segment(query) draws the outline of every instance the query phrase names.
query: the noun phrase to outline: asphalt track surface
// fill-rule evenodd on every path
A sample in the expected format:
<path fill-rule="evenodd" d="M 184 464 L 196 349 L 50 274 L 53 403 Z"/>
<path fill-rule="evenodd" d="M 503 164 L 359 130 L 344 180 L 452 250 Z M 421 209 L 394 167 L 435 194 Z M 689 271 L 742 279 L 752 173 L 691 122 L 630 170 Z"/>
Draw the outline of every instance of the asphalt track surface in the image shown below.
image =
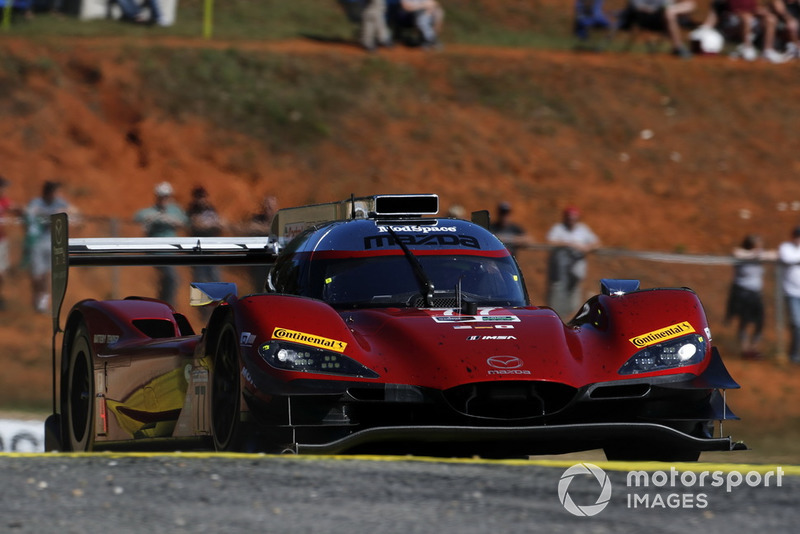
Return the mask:
<path fill-rule="evenodd" d="M 262 532 L 431 533 L 581 532 L 600 533 L 715 533 L 744 532 L 795 533 L 800 519 L 800 468 L 784 466 L 780 487 L 773 477 L 765 488 L 762 475 L 778 466 L 750 466 L 706 464 L 631 464 L 596 462 L 606 473 L 613 489 L 606 508 L 592 517 L 577 517 L 568 512 L 559 500 L 558 487 L 562 477 L 574 461 L 466 461 L 380 457 L 310 457 L 198 454 L 161 455 L 155 454 L 0 454 L 0 532 L 15 533 L 245 533 Z M 576 476 L 565 486 L 568 497 L 579 507 L 596 504 L 601 495 L 601 482 L 591 476 Z M 626 480 L 630 470 L 649 469 L 648 478 L 660 470 L 667 476 L 671 467 L 677 468 L 676 487 L 629 487 Z M 712 487 L 710 474 L 705 487 L 685 487 L 680 480 L 688 472 L 719 471 L 725 485 Z M 725 487 L 736 482 L 732 470 L 762 481 L 754 488 L 744 480 L 728 492 Z M 640 497 L 635 509 L 630 502 L 634 493 Z M 674 494 L 682 495 L 679 508 Z"/>

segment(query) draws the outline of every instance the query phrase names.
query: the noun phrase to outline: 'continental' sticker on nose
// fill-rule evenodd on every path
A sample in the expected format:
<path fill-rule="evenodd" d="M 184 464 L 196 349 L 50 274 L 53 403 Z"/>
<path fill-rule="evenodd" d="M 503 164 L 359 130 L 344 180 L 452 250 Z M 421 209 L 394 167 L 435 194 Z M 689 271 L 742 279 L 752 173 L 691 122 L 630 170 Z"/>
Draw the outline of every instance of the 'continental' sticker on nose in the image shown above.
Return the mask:
<path fill-rule="evenodd" d="M 335 350 L 341 352 L 345 350 L 347 343 L 340 341 L 310 334 L 278 327 L 272 333 L 272 339 L 285 340 L 316 347 Z"/>
<path fill-rule="evenodd" d="M 682 322 L 629 339 L 635 346 L 641 348 L 687 334 L 696 332 L 689 322 Z"/>

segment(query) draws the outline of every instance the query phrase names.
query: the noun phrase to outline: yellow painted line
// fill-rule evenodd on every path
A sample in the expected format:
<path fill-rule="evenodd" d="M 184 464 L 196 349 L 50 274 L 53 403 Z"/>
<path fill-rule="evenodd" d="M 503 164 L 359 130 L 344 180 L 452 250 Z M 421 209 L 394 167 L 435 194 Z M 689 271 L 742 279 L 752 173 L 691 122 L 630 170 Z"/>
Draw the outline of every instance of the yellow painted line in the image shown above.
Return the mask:
<path fill-rule="evenodd" d="M 583 462 L 579 460 L 537 460 L 513 459 L 501 460 L 477 458 L 444 458 L 416 456 L 362 455 L 282 455 L 258 453 L 231 453 L 207 451 L 205 452 L 123 452 L 41 453 L 0 453 L 0 458 L 106 458 L 111 459 L 134 458 L 157 458 L 162 457 L 192 459 L 282 459 L 288 461 L 348 461 L 440 463 L 451 464 L 567 468 Z M 786 476 L 800 476 L 800 466 L 790 465 L 687 462 L 634 462 L 612 461 L 587 461 L 605 470 L 616 471 L 666 471 L 674 467 L 677 471 L 710 472 L 718 471 L 728 473 L 733 471 L 765 474 L 780 467 Z"/>

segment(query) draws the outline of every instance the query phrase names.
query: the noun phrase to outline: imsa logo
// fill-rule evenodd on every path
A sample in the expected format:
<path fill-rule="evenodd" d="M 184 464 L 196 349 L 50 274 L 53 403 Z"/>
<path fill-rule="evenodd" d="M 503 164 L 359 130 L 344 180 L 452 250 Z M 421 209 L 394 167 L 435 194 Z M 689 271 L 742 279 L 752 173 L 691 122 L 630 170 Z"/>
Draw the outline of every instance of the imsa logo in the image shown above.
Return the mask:
<path fill-rule="evenodd" d="M 467 341 L 491 340 L 514 340 L 518 339 L 514 336 L 506 335 L 485 335 L 483 336 L 471 336 L 467 337 Z"/>

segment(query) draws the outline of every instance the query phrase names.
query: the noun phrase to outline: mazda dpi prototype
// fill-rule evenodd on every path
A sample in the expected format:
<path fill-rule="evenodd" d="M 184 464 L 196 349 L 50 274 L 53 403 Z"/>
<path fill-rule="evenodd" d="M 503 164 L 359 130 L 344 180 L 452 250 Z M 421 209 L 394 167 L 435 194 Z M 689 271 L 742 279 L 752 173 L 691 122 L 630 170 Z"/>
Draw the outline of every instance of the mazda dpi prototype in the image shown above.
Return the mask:
<path fill-rule="evenodd" d="M 60 358 L 54 358 L 53 414 L 46 423 L 47 449 L 68 451 L 201 447 L 229 450 L 307 453 L 391 453 L 504 457 L 602 448 L 610 459 L 696 460 L 701 452 L 743 448 L 721 434 L 721 421 L 736 418 L 725 405 L 724 390 L 737 387 L 712 344 L 707 320 L 697 295 L 689 289 L 639 289 L 638 281 L 609 279 L 566 325 L 552 309 L 530 304 L 519 266 L 500 241 L 488 229 L 488 213 L 473 213 L 474 222 L 438 217 L 437 195 L 384 195 L 281 210 L 274 221 L 272 235 L 260 238 L 69 239 L 65 214 L 53 218 L 54 336 L 61 331 L 60 310 L 71 265 L 270 264 L 263 293 L 238 296 L 234 283 L 192 284 L 191 303 L 214 308 L 200 333 L 167 303 L 146 297 L 81 301 L 70 310 L 63 329 Z"/>

